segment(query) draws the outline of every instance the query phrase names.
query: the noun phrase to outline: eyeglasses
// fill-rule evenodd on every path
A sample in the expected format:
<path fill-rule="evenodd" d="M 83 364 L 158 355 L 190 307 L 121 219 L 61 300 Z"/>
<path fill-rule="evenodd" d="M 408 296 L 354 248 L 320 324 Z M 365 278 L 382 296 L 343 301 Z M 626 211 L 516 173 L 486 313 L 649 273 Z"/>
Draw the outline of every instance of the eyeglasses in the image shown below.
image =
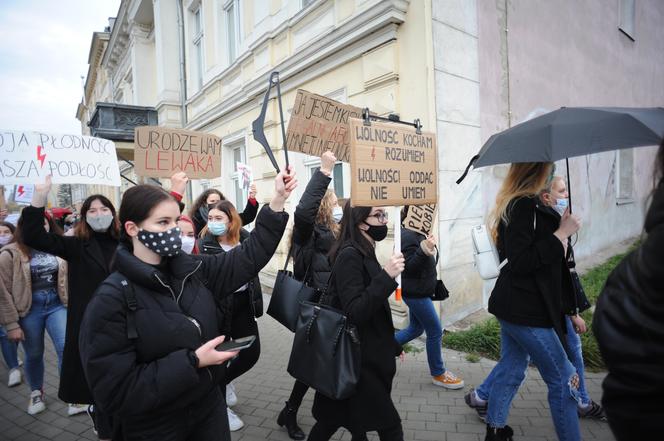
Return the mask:
<path fill-rule="evenodd" d="M 388 220 L 388 213 L 384 212 L 379 212 L 369 216 L 370 217 L 375 217 L 378 221 L 383 222 L 389 221 Z"/>

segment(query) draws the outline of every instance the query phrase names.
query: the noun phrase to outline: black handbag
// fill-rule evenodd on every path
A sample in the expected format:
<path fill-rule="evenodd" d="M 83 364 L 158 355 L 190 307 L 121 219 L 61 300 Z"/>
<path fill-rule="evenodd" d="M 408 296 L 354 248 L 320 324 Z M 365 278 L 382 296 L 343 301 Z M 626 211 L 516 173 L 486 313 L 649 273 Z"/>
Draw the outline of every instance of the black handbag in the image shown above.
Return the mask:
<path fill-rule="evenodd" d="M 575 308 L 574 314 L 578 314 L 590 308 L 591 304 L 588 300 L 579 276 L 575 269 L 576 265 L 573 249 L 571 245 L 571 241 L 568 241 L 567 258 L 567 265 L 570 273 L 574 298 Z"/>
<path fill-rule="evenodd" d="M 353 394 L 360 376 L 361 365 L 360 341 L 355 327 L 347 323 L 347 319 L 343 312 L 330 306 L 311 302 L 302 302 L 300 309 L 300 315 L 287 370 L 290 375 L 329 398 L 336 400 L 346 399 Z"/>
<path fill-rule="evenodd" d="M 434 293 L 430 298 L 434 301 L 442 301 L 446 300 L 449 296 L 449 292 L 442 280 L 437 280 L 435 288 Z"/>
<path fill-rule="evenodd" d="M 292 272 L 286 270 L 292 254 L 292 248 L 291 246 L 283 270 L 279 270 L 277 274 L 274 287 L 268 307 L 267 314 L 272 317 L 291 331 L 295 332 L 300 311 L 300 303 L 306 301 L 315 301 L 319 295 L 318 290 L 309 286 L 303 281 L 295 279 Z"/>
<path fill-rule="evenodd" d="M 361 370 L 361 349 L 359 335 L 356 327 L 348 322 L 346 315 L 341 311 L 328 305 L 322 304 L 324 295 L 318 303 L 305 302 L 301 304 L 297 328 L 287 370 L 290 375 L 329 398 L 336 400 L 343 400 L 354 394 Z M 327 286 L 332 277 L 331 273 Z"/>

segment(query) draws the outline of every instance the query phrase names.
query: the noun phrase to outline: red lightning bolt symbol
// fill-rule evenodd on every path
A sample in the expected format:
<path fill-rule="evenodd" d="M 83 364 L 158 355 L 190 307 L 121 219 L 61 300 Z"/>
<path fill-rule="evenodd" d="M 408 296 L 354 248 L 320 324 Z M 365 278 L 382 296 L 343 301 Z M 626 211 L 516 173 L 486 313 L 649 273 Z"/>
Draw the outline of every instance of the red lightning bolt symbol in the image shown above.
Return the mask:
<path fill-rule="evenodd" d="M 43 148 L 40 144 L 38 147 L 37 145 L 37 158 L 40 162 L 41 163 L 41 167 L 43 167 L 43 163 L 46 157 L 46 154 L 42 154 L 41 152 Z"/>
<path fill-rule="evenodd" d="M 372 151 L 371 154 L 372 160 L 375 160 L 375 147 L 372 147 Z"/>
<path fill-rule="evenodd" d="M 24 188 L 23 186 L 19 186 L 18 189 L 18 194 L 19 196 L 23 196 L 24 192 Z"/>

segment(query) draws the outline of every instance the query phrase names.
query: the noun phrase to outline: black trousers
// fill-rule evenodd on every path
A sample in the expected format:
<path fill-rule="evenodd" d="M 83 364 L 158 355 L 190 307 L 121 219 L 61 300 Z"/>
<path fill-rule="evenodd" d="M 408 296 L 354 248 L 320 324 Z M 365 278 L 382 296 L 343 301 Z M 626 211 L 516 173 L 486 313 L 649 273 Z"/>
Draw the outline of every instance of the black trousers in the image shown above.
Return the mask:
<path fill-rule="evenodd" d="M 233 293 L 233 309 L 231 321 L 231 337 L 235 339 L 252 335 L 256 335 L 256 339 L 250 347 L 239 352 L 238 356 L 231 361 L 227 370 L 225 379 L 227 384 L 248 371 L 257 363 L 260 355 L 260 342 L 258 326 L 253 314 L 251 306 L 250 292 L 246 290 Z"/>
<path fill-rule="evenodd" d="M 307 440 L 310 441 L 329 441 L 331 438 L 339 428 L 339 426 L 330 426 L 316 422 L 311 431 Z M 379 439 L 382 441 L 404 441 L 402 425 L 400 423 L 392 428 L 378 430 Z M 352 434 L 352 441 L 359 441 L 366 440 L 366 434 Z"/>

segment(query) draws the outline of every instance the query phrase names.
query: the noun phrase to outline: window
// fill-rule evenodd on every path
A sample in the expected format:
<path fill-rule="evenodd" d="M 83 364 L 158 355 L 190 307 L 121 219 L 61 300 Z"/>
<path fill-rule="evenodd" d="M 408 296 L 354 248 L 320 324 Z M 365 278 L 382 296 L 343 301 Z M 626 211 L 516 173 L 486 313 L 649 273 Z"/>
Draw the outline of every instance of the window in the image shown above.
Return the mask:
<path fill-rule="evenodd" d="M 235 206 L 238 212 L 243 212 L 245 207 L 248 196 L 248 191 L 240 187 L 240 183 L 241 176 L 237 171 L 237 162 L 246 163 L 246 148 L 243 136 L 241 139 L 230 143 L 225 146 L 224 158 L 222 162 L 225 171 L 224 175 L 228 177 L 225 180 L 225 195 Z"/>
<path fill-rule="evenodd" d="M 194 54 L 196 70 L 195 74 L 197 89 L 201 89 L 203 84 L 203 24 L 202 19 L 201 8 L 199 5 L 194 12 L 193 35 L 192 41 L 194 46 Z"/>
<path fill-rule="evenodd" d="M 226 34 L 228 57 L 228 63 L 232 64 L 238 56 L 240 35 L 240 27 L 239 0 L 231 0 L 224 8 L 225 21 L 226 25 Z"/>
<path fill-rule="evenodd" d="M 633 178 L 634 156 L 634 149 L 624 149 L 617 152 L 616 177 L 616 191 L 617 203 L 625 203 L 632 202 L 633 198 Z"/>
<path fill-rule="evenodd" d="M 349 192 L 344 191 L 349 187 L 344 182 L 344 164 L 341 162 L 337 162 L 334 167 L 331 178 L 332 180 L 330 186 L 334 191 L 338 198 L 345 198 L 349 197 Z M 318 171 L 320 168 L 320 161 L 321 160 L 317 159 L 307 163 L 309 172 L 308 178 L 311 179 L 317 170 Z"/>
<path fill-rule="evenodd" d="M 619 10 L 620 17 L 619 30 L 621 31 L 629 38 L 633 41 L 635 40 L 635 6 L 636 0 L 620 0 L 620 12 Z"/>

